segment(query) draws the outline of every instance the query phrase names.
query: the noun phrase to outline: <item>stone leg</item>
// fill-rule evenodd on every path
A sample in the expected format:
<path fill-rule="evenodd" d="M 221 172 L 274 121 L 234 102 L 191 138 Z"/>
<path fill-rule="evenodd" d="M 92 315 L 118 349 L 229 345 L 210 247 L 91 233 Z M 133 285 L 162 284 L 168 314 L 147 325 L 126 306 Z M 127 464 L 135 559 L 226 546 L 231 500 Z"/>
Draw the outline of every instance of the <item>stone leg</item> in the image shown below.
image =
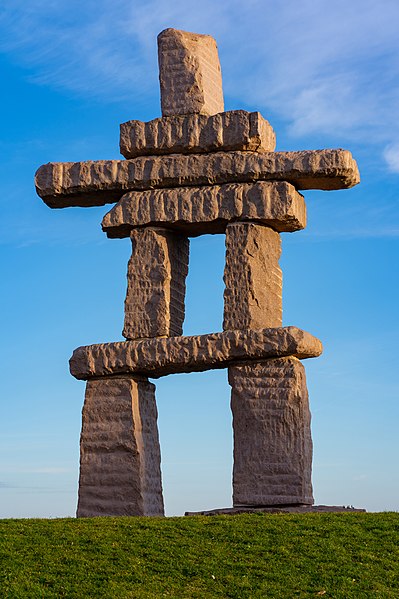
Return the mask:
<path fill-rule="evenodd" d="M 162 229 L 148 227 L 143 229 L 134 229 L 131 234 L 132 246 L 132 254 L 129 261 L 127 277 L 128 281 L 127 294 L 125 302 L 125 316 L 123 336 L 128 339 L 151 338 L 161 336 L 172 336 L 181 335 L 185 309 L 185 281 L 188 271 L 189 247 L 189 240 L 185 236 Z"/>
<path fill-rule="evenodd" d="M 241 329 L 257 329 L 282 326 L 282 274 L 278 263 L 281 253 L 281 242 L 279 234 L 270 228 L 249 222 L 239 222 L 226 226 L 226 261 L 224 275 L 225 288 L 224 297 L 225 306 L 223 326 L 224 330 Z"/>
<path fill-rule="evenodd" d="M 233 490 L 233 506 L 263 506 L 301 504 L 313 504 L 311 477 L 312 453 L 312 445 L 310 425 L 310 415 L 304 368 L 298 359 L 290 357 L 232 366 L 228 370 L 229 382 L 232 388 L 232 397 L 231 404 L 233 416 L 234 443 Z"/>
<path fill-rule="evenodd" d="M 122 376 L 114 376 L 90 380 L 87 384 L 85 400 L 82 415 L 82 428 L 80 446 L 80 467 L 79 492 L 77 517 L 134 515 L 141 516 L 164 516 L 160 463 L 160 451 L 157 424 L 157 411 L 155 399 L 155 386 L 144 377 Z"/>

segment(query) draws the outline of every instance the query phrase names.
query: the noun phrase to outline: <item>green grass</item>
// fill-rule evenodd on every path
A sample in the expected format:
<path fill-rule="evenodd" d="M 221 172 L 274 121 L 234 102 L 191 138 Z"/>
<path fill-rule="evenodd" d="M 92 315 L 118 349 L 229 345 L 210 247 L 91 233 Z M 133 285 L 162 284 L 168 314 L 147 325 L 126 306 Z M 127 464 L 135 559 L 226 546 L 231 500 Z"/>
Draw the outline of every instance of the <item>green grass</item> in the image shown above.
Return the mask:
<path fill-rule="evenodd" d="M 358 513 L 332 514 L 251 515 L 177 518 L 116 518 L 37 520 L 0 520 L 0 599 L 63 597 L 84 599 L 89 598 L 212 598 L 216 597 L 278 599 L 301 597 L 348 598 L 399 598 L 399 513 L 366 514 Z"/>

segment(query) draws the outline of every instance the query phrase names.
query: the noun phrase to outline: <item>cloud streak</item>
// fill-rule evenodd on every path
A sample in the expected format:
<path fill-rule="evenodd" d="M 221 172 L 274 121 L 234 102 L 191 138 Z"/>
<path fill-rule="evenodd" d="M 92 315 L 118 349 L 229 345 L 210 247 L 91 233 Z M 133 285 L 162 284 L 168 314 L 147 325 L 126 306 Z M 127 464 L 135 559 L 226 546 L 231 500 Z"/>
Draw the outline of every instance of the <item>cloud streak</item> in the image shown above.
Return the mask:
<path fill-rule="evenodd" d="M 388 165 L 389 170 L 395 173 L 399 173 L 399 143 L 394 143 L 387 146 L 384 151 L 384 157 Z"/>
<path fill-rule="evenodd" d="M 384 157 L 389 168 L 396 173 L 399 169 L 397 143 L 399 136 L 399 90 L 396 83 L 399 75 L 399 48 L 396 25 L 399 18 L 399 4 L 393 0 L 383 0 L 379 3 L 369 0 L 344 1 L 304 0 L 300 6 L 294 0 L 278 3 L 267 0 L 250 0 L 244 5 L 236 0 L 226 3 L 156 0 L 141 3 L 124 0 L 100 0 L 83 3 L 71 0 L 66 4 L 53 1 L 33 0 L 28 4 L 19 0 L 6 0 L 0 14 L 1 50 L 10 54 L 30 69 L 32 79 L 37 83 L 66 89 L 83 96 L 97 96 L 103 100 L 128 102 L 131 97 L 144 101 L 158 93 L 155 35 L 162 29 L 169 26 L 213 34 L 218 40 L 222 62 L 226 95 L 236 107 L 248 106 L 275 114 L 285 122 L 288 135 L 299 140 L 308 135 L 329 137 L 332 143 L 336 140 L 382 144 L 385 148 Z"/>

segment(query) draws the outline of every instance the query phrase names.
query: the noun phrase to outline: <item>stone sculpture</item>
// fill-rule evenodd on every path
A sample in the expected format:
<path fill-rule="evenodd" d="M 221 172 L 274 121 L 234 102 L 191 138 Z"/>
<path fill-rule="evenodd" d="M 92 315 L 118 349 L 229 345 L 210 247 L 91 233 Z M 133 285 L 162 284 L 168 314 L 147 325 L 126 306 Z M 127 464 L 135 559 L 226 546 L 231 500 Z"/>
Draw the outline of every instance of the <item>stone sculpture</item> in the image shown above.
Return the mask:
<path fill-rule="evenodd" d="M 228 368 L 228 379 L 231 386 L 234 436 L 233 508 L 313 506 L 311 476 L 312 446 L 307 388 L 301 359 L 321 355 L 321 342 L 295 327 L 282 327 L 282 275 L 279 263 L 281 244 L 279 232 L 302 230 L 306 224 L 306 207 L 299 189 L 346 189 L 360 182 L 357 166 L 350 153 L 343 150 L 275 152 L 275 135 L 269 123 L 259 113 L 240 110 L 224 112 L 221 74 L 216 43 L 212 37 L 168 29 L 158 35 L 162 117 L 149 122 L 130 121 L 121 125 L 120 148 L 125 160 L 43 164 L 36 173 L 36 190 L 49 207 L 116 205 L 104 216 L 102 227 L 109 238 L 131 237 L 132 254 L 128 267 L 128 285 L 125 306 L 124 341 L 77 348 L 70 361 L 71 374 L 87 382 L 82 424 L 78 516 L 117 515 L 164 515 L 155 388 L 147 379 L 179 372 L 201 371 L 213 368 Z M 226 253 L 223 332 L 191 337 L 182 336 L 185 305 L 185 279 L 189 268 L 189 238 L 207 233 L 225 233 Z"/>

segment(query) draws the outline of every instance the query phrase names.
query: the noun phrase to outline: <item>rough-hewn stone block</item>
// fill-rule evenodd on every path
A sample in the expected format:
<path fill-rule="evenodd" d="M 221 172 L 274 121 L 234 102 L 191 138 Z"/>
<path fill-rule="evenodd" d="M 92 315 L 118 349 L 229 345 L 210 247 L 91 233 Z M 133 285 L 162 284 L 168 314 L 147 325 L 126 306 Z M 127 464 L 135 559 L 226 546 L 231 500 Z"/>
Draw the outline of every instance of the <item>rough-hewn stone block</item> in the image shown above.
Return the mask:
<path fill-rule="evenodd" d="M 161 96 L 161 109 L 164 116 L 179 114 L 201 113 L 211 115 L 222 112 L 224 108 L 221 71 L 216 41 L 210 35 L 204 35 L 172 29 L 167 29 L 158 34 L 158 49 L 159 73 Z"/>
<path fill-rule="evenodd" d="M 252 182 L 264 180 L 281 180 L 290 182 L 298 189 L 322 189 L 329 190 L 353 187 L 360 179 L 356 163 L 348 150 L 320 150 L 297 152 L 268 152 L 261 154 L 249 152 L 217 152 L 207 155 L 199 154 L 141 157 L 129 160 L 110 160 L 69 163 L 48 163 L 38 169 L 35 179 L 37 193 L 51 208 L 60 208 L 70 206 L 97 206 L 118 201 L 124 193 L 128 191 L 167 187 L 209 185 L 239 182 Z"/>
<path fill-rule="evenodd" d="M 226 258 L 224 274 L 225 289 L 224 294 L 224 319 L 223 326 L 224 330 L 245 329 L 257 329 L 282 326 L 282 273 L 278 263 L 281 253 L 281 244 L 280 235 L 268 227 L 252 223 L 235 223 L 227 226 L 226 233 Z"/>
<path fill-rule="evenodd" d="M 205 153 L 219 151 L 241 150 L 262 152 L 267 151 L 274 151 L 276 143 L 275 134 L 270 124 L 263 118 L 259 112 L 249 112 L 242 110 L 234 110 L 210 116 L 201 114 L 182 115 L 158 118 L 148 122 L 133 120 L 120 125 L 120 152 L 126 158 L 134 158 L 138 156 L 177 153 Z"/>
<path fill-rule="evenodd" d="M 313 504 L 311 479 L 312 447 L 307 387 L 303 365 L 295 358 L 280 359 L 229 367 L 229 382 L 232 388 L 232 402 L 234 441 L 233 491 L 233 505 L 268 505 Z"/>
<path fill-rule="evenodd" d="M 75 350 L 70 360 L 70 373 L 78 379 L 85 379 L 123 373 L 138 373 L 156 378 L 168 374 L 201 371 L 226 367 L 233 362 L 245 360 L 258 360 L 286 356 L 295 356 L 301 359 L 319 356 L 322 352 L 322 344 L 316 337 L 295 327 L 242 331 L 228 331 L 197 336 L 188 336 L 108 343 L 80 347 Z"/>
<path fill-rule="evenodd" d="M 140 516 L 162 516 L 164 512 L 160 464 L 160 451 L 157 424 L 157 411 L 155 399 L 155 386 L 146 379 L 125 376 L 121 377 L 106 377 L 88 382 L 82 416 L 79 491 L 77 517 L 133 515 Z"/>
<path fill-rule="evenodd" d="M 121 238 L 129 236 L 132 227 L 143 226 L 164 226 L 192 237 L 209 233 L 224 233 L 228 222 L 250 220 L 265 224 L 278 231 L 294 231 L 302 229 L 306 226 L 306 206 L 303 196 L 291 185 L 285 182 L 261 182 L 256 183 L 232 184 L 196 187 L 183 187 L 135 192 L 129 192 L 103 217 L 102 227 L 109 238 Z"/>
<path fill-rule="evenodd" d="M 132 253 L 128 266 L 128 284 L 125 305 L 125 317 L 123 335 L 128 339 L 134 339 L 163 336 L 182 335 L 185 310 L 185 280 L 188 272 L 189 242 L 186 237 L 163 229 L 144 228 L 131 230 Z"/>

